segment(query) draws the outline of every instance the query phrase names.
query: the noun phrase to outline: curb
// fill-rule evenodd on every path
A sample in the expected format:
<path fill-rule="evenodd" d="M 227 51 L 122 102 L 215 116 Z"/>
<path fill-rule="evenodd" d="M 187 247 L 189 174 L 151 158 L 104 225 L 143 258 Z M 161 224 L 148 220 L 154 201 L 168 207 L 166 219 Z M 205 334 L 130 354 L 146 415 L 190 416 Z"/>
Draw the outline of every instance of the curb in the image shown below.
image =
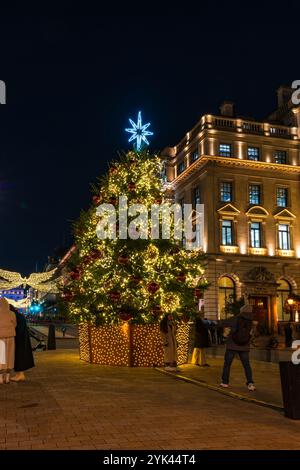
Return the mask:
<path fill-rule="evenodd" d="M 185 382 L 212 390 L 219 393 L 230 397 L 236 399 L 250 403 L 256 404 L 256 405 L 276 410 L 282 412 L 285 410 L 282 406 L 272 403 L 270 403 L 245 396 L 219 387 L 215 385 L 210 384 L 204 381 L 194 379 L 178 374 L 171 372 L 166 371 L 160 368 L 153 368 L 159 372 L 179 380 L 185 381 Z"/>

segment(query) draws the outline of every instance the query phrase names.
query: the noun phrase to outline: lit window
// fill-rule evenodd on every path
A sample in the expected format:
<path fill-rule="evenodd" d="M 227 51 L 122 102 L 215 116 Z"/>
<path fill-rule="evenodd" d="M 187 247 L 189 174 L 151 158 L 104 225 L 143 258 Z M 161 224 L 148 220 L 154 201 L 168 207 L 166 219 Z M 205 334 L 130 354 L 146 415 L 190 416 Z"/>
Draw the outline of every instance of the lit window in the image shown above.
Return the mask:
<path fill-rule="evenodd" d="M 249 186 L 249 203 L 252 204 L 260 204 L 261 202 L 261 190 L 260 185 L 256 185 L 252 184 L 250 185 Z"/>
<path fill-rule="evenodd" d="M 284 250 L 289 250 L 291 249 L 290 230 L 290 226 L 287 224 L 279 224 L 278 228 L 279 244 L 279 249 Z"/>
<path fill-rule="evenodd" d="M 224 202 L 231 202 L 232 200 L 232 183 L 230 182 L 222 182 L 220 185 L 220 200 Z"/>
<path fill-rule="evenodd" d="M 220 144 L 219 147 L 219 152 L 220 156 L 229 157 L 231 157 L 231 144 Z"/>
<path fill-rule="evenodd" d="M 219 319 L 224 319 L 226 318 L 228 313 L 227 310 L 226 306 L 231 303 L 234 302 L 235 298 L 235 285 L 232 279 L 226 276 L 224 276 L 219 280 L 218 285 L 218 315 Z"/>
<path fill-rule="evenodd" d="M 261 242 L 261 223 L 259 222 L 252 222 L 250 226 L 250 239 L 251 247 L 254 248 L 261 248 L 262 243 Z"/>
<path fill-rule="evenodd" d="M 195 150 L 192 154 L 192 162 L 196 161 L 199 157 L 199 153 L 198 150 Z"/>
<path fill-rule="evenodd" d="M 277 290 L 277 316 L 279 321 L 289 321 L 290 316 L 290 312 L 286 311 L 285 305 L 286 307 L 286 302 L 290 295 L 292 289 L 287 280 L 281 279 L 278 284 L 279 284 Z"/>
<path fill-rule="evenodd" d="M 287 162 L 287 152 L 279 150 L 274 153 L 275 163 L 280 164 L 286 164 Z"/>
<path fill-rule="evenodd" d="M 183 160 L 182 162 L 180 162 L 177 166 L 177 173 L 178 175 L 182 173 L 185 169 L 185 164 Z"/>
<path fill-rule="evenodd" d="M 233 238 L 232 221 L 230 220 L 223 220 L 222 223 L 222 245 L 228 246 L 229 245 L 233 245 Z"/>
<path fill-rule="evenodd" d="M 259 148 L 253 147 L 248 147 L 248 159 L 251 160 L 255 161 L 259 161 L 260 157 L 259 150 Z"/>
<path fill-rule="evenodd" d="M 280 207 L 287 207 L 288 196 L 288 192 L 287 188 L 277 188 L 277 193 L 276 197 L 277 201 L 277 206 Z"/>

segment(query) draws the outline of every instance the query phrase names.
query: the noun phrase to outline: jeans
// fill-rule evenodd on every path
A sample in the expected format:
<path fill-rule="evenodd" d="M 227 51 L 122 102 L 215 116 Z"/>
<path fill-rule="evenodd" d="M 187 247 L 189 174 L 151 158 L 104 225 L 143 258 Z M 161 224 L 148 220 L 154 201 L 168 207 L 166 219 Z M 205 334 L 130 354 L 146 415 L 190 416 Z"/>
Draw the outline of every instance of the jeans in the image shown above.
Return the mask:
<path fill-rule="evenodd" d="M 224 361 L 224 365 L 222 377 L 222 383 L 227 384 L 229 383 L 230 370 L 232 362 L 236 354 L 238 354 L 243 366 L 245 373 L 247 381 L 247 386 L 249 383 L 253 383 L 252 371 L 249 360 L 249 353 L 248 351 L 244 351 L 226 350 L 225 355 Z"/>

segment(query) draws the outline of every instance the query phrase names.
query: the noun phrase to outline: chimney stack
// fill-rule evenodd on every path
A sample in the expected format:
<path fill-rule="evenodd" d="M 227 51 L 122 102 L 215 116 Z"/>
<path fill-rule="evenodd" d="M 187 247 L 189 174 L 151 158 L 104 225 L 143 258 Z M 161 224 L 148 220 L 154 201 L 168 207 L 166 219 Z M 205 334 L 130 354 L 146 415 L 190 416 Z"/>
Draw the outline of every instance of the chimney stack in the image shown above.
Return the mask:
<path fill-rule="evenodd" d="M 220 112 L 222 116 L 226 116 L 233 117 L 234 113 L 234 103 L 230 101 L 225 101 L 221 104 L 220 108 Z"/>
<path fill-rule="evenodd" d="M 288 103 L 291 98 L 292 92 L 291 86 L 283 85 L 279 87 L 277 91 L 278 103 L 278 108 L 281 108 L 284 104 Z"/>

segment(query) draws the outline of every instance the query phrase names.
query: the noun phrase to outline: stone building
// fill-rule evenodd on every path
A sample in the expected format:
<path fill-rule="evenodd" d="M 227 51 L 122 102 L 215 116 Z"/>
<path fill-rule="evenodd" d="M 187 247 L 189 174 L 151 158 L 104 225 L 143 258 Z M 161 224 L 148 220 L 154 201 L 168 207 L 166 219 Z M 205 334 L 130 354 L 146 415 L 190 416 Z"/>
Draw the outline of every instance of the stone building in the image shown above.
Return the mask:
<path fill-rule="evenodd" d="M 244 295 L 254 307 L 255 317 L 262 326 L 276 329 L 278 322 L 290 320 L 290 314 L 286 311 L 287 299 L 291 294 L 300 292 L 300 226 L 298 222 L 300 214 L 300 106 L 292 103 L 292 89 L 283 86 L 278 89 L 278 108 L 263 121 L 236 116 L 233 103 L 227 101 L 221 106 L 219 115 L 205 114 L 176 146 L 166 148 L 163 153 L 166 159 L 166 176 L 175 193 L 175 200 L 181 203 L 204 204 L 205 220 L 203 248 L 207 255 L 207 276 L 211 286 L 205 294 L 205 314 L 207 318 L 218 319 L 226 317 L 225 304 Z M 293 317 L 298 319 L 298 312 L 293 311 Z"/>

